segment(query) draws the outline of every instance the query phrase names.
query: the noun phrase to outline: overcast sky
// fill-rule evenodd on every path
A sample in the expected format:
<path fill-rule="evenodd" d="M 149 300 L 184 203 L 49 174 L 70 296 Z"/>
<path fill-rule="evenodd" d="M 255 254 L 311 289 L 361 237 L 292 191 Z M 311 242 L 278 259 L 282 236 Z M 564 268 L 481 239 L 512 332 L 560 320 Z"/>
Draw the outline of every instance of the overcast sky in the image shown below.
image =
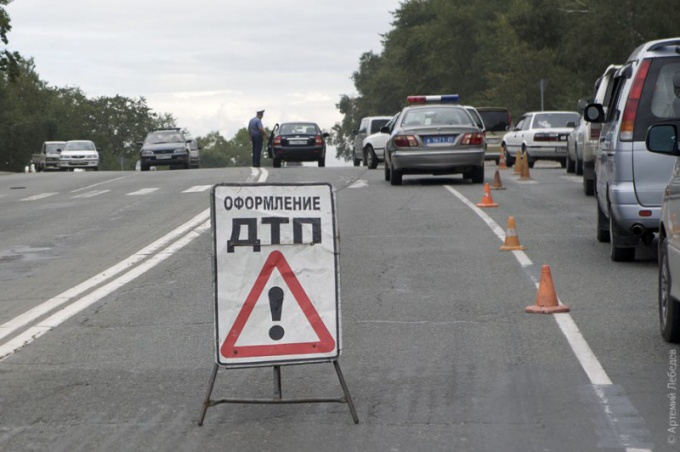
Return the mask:
<path fill-rule="evenodd" d="M 6 8 L 11 20 L 8 48 L 34 60 L 39 77 L 51 86 L 80 88 L 89 97 L 122 95 L 131 98 L 144 97 L 151 108 L 158 113 L 170 113 L 196 137 L 218 130 L 228 140 L 260 109 L 265 109 L 264 125 L 271 128 L 277 121 L 312 120 L 327 130 L 342 118 L 335 107 L 341 95 L 356 93 L 350 76 L 357 70 L 361 54 L 368 51 L 382 52 L 381 36 L 392 28 L 393 12 L 399 8 L 400 0 L 196 0 L 192 2 L 176 0 L 14 0 Z"/>

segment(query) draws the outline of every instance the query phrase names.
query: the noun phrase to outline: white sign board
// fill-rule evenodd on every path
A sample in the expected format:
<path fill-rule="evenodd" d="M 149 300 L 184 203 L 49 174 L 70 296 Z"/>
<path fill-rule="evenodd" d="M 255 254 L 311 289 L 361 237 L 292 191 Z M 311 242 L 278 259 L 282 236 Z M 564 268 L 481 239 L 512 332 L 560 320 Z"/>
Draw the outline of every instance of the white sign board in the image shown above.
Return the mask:
<path fill-rule="evenodd" d="M 221 184 L 213 187 L 211 197 L 214 261 L 216 364 L 228 367 L 242 367 L 333 360 L 340 355 L 340 308 L 337 239 L 334 196 L 331 184 Z"/>

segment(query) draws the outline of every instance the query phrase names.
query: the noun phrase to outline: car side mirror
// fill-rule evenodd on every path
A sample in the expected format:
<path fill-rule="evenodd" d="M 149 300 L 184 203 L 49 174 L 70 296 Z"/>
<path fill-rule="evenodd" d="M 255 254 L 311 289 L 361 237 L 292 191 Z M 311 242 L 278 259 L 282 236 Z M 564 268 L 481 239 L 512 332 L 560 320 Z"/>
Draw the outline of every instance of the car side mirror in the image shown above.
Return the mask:
<path fill-rule="evenodd" d="M 331 136 L 330 135 L 328 132 L 324 132 L 322 135 L 323 138 L 327 138 Z"/>
<path fill-rule="evenodd" d="M 598 123 L 604 123 L 605 113 L 602 104 L 591 103 L 586 106 L 584 110 L 583 117 L 587 122 Z"/>
<path fill-rule="evenodd" d="M 652 152 L 662 154 L 674 156 L 680 156 L 680 152 L 678 148 L 677 131 L 677 127 L 672 124 L 657 124 L 649 128 L 647 132 L 645 141 L 647 149 Z"/>
<path fill-rule="evenodd" d="M 576 127 L 576 123 L 572 121 L 571 121 L 566 124 L 566 126 L 569 128 L 574 128 Z"/>
<path fill-rule="evenodd" d="M 56 150 L 57 153 L 61 153 L 62 151 L 63 150 L 59 148 L 57 149 Z"/>
<path fill-rule="evenodd" d="M 143 145 L 143 142 L 136 142 L 136 145 L 141 146 Z"/>

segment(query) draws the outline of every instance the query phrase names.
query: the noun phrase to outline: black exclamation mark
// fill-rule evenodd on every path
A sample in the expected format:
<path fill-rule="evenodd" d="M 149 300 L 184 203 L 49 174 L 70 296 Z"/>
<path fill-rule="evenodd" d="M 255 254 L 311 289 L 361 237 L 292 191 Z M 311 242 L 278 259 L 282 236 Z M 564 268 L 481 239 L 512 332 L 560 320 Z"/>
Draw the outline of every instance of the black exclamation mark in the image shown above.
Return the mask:
<path fill-rule="evenodd" d="M 283 299 L 284 295 L 283 291 L 279 286 L 275 286 L 270 289 L 268 293 L 272 320 L 276 322 L 281 321 Z M 269 335 L 272 340 L 279 341 L 284 335 L 284 328 L 279 325 L 273 325 L 269 331 Z"/>

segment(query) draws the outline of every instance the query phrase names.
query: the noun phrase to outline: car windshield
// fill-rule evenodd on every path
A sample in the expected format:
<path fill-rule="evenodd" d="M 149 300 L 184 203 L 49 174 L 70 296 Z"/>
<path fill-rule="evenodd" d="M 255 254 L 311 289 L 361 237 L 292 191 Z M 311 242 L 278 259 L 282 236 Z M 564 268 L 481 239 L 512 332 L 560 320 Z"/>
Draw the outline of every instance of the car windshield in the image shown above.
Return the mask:
<path fill-rule="evenodd" d="M 533 125 L 533 129 L 539 129 L 560 128 L 569 127 L 568 123 L 577 123 L 580 117 L 578 113 L 539 113 L 534 116 Z"/>
<path fill-rule="evenodd" d="M 64 147 L 64 143 L 51 143 L 46 145 L 46 153 L 48 154 L 52 154 L 57 153 L 57 150 L 61 149 Z"/>
<path fill-rule="evenodd" d="M 479 114 L 482 118 L 485 125 L 488 131 L 493 132 L 503 132 L 509 129 L 510 124 L 509 113 L 505 110 L 478 110 Z"/>
<path fill-rule="evenodd" d="M 173 131 L 161 131 L 150 133 L 146 138 L 144 142 L 146 144 L 176 143 L 180 143 L 183 142 L 182 136 L 179 132 Z"/>
<path fill-rule="evenodd" d="M 63 150 L 89 150 L 93 151 L 97 149 L 92 141 L 72 141 L 66 143 Z"/>
<path fill-rule="evenodd" d="M 402 125 L 406 127 L 419 126 L 454 125 L 460 125 L 476 127 L 471 116 L 463 109 L 458 107 L 436 106 L 431 107 L 417 108 L 407 110 L 402 121 Z"/>
<path fill-rule="evenodd" d="M 307 134 L 314 135 L 318 134 L 318 129 L 316 125 L 312 123 L 287 123 L 280 126 L 279 135 L 286 135 Z"/>

